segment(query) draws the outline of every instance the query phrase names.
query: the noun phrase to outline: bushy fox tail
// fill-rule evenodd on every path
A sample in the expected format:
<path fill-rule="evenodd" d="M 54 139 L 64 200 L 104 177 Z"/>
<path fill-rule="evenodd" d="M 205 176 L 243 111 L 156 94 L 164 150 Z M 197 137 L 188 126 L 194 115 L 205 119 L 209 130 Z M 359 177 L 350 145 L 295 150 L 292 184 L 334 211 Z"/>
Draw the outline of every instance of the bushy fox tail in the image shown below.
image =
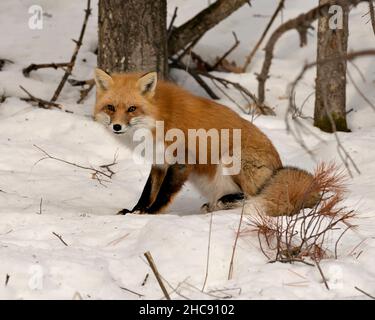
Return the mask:
<path fill-rule="evenodd" d="M 313 175 L 301 169 L 290 167 L 284 167 L 275 171 L 274 173 L 259 190 L 257 195 L 246 201 L 244 211 L 245 214 L 263 214 L 271 216 L 294 215 L 304 208 L 312 208 L 319 202 L 321 189 L 320 177 L 315 174 Z"/>

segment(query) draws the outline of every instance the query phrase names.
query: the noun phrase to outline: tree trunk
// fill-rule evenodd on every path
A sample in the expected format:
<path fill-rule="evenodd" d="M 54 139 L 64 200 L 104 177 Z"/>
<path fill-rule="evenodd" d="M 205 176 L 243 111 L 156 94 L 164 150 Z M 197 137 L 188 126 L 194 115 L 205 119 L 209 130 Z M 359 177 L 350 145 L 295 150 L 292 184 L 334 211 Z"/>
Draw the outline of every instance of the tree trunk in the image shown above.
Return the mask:
<path fill-rule="evenodd" d="M 99 20 L 98 67 L 107 72 L 127 72 L 138 71 L 142 72 L 157 71 L 160 77 L 165 78 L 167 75 L 168 64 L 167 55 L 167 27 L 166 23 L 167 11 L 167 7 L 166 0 L 99 0 Z"/>
<path fill-rule="evenodd" d="M 338 24 L 338 29 L 331 15 L 319 18 L 318 27 L 317 70 L 315 108 L 314 117 L 314 125 L 326 132 L 343 131 L 349 131 L 347 126 L 346 117 L 346 73 L 347 65 L 346 60 L 341 57 L 347 53 L 348 35 L 348 23 L 349 5 L 342 5 L 342 15 L 338 14 L 339 21 L 342 17 L 342 29 Z M 320 5 L 324 4 L 330 0 L 320 0 Z"/>

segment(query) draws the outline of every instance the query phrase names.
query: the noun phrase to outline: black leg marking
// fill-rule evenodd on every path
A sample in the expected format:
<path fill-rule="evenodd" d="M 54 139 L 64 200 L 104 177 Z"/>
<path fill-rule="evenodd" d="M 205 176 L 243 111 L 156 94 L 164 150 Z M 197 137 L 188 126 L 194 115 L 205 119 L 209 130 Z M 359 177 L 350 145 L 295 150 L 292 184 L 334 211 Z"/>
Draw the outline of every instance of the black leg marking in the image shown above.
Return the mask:
<path fill-rule="evenodd" d="M 222 202 L 224 204 L 229 204 L 235 202 L 242 201 L 244 198 L 244 193 L 235 193 L 233 194 L 228 194 L 221 197 L 218 201 Z"/>
<path fill-rule="evenodd" d="M 121 215 L 125 215 L 129 213 L 133 213 L 135 211 L 141 211 L 141 212 L 145 210 L 149 204 L 151 191 L 152 181 L 152 172 L 150 172 L 149 176 L 146 183 L 140 198 L 138 202 L 135 207 L 131 210 L 127 209 L 122 209 L 116 214 Z"/>
<path fill-rule="evenodd" d="M 171 165 L 168 169 L 167 173 L 161 186 L 158 194 L 155 200 L 151 206 L 146 209 L 146 213 L 152 214 L 156 214 L 162 209 L 169 204 L 173 197 L 178 192 L 179 192 L 186 181 L 188 177 L 189 171 L 185 165 L 175 164 L 177 165 Z"/>
<path fill-rule="evenodd" d="M 245 197 L 243 193 L 235 193 L 233 194 L 228 194 L 223 196 L 219 199 L 218 199 L 216 203 L 209 204 L 209 203 L 205 204 L 201 207 L 201 211 L 204 212 L 210 212 L 220 210 L 227 210 L 239 207 L 241 206 Z"/>

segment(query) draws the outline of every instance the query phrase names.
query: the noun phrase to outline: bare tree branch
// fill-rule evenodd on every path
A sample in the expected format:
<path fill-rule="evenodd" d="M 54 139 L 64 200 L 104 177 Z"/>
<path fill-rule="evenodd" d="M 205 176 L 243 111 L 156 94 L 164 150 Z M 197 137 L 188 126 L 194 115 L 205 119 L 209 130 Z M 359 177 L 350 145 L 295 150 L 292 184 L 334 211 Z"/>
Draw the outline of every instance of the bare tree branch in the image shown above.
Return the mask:
<path fill-rule="evenodd" d="M 301 47 L 307 44 L 307 31 L 312 28 L 311 24 L 320 17 L 328 15 L 330 6 L 342 2 L 348 3 L 352 5 L 356 5 L 361 2 L 373 0 L 332 0 L 327 3 L 314 8 L 304 14 L 302 14 L 295 18 L 289 20 L 281 25 L 273 32 L 268 41 L 265 48 L 265 56 L 261 71 L 257 76 L 258 82 L 258 98 L 260 103 L 264 103 L 265 99 L 265 84 L 269 76 L 269 72 L 272 62 L 274 49 L 277 42 L 285 32 L 295 29 L 299 33 L 300 39 L 300 45 Z"/>
<path fill-rule="evenodd" d="M 246 58 L 245 62 L 242 68 L 242 72 L 245 72 L 249 65 L 250 65 L 255 54 L 261 45 L 268 32 L 279 13 L 284 7 L 285 0 L 280 0 L 278 5 L 268 24 L 262 34 L 260 38 L 250 53 Z"/>
<path fill-rule="evenodd" d="M 85 10 L 85 15 L 78 41 L 74 40 L 73 40 L 76 44 L 76 46 L 68 66 L 63 77 L 60 82 L 52 98 L 51 97 L 51 102 L 55 102 L 59 96 L 66 82 L 74 67 L 77 56 L 80 48 L 82 44 L 83 37 L 86 29 L 88 19 L 91 13 L 91 0 L 87 0 L 87 7 Z"/>
<path fill-rule="evenodd" d="M 169 55 L 171 56 L 182 50 L 190 43 L 202 37 L 202 35 L 219 23 L 234 12 L 245 4 L 250 2 L 247 0 L 217 0 L 212 4 L 194 17 L 179 27 L 173 30 L 169 38 L 168 45 Z"/>
<path fill-rule="evenodd" d="M 232 33 L 234 37 L 235 42 L 232 47 L 229 48 L 216 62 L 212 67 L 212 70 L 216 70 L 219 65 L 222 64 L 222 63 L 226 58 L 230 54 L 239 46 L 240 42 L 237 37 L 236 33 L 233 31 Z"/>
<path fill-rule="evenodd" d="M 169 39 L 171 35 L 173 29 L 173 25 L 175 21 L 175 20 L 177 17 L 178 7 L 175 7 L 175 9 L 171 20 L 169 26 L 167 30 L 167 39 Z"/>

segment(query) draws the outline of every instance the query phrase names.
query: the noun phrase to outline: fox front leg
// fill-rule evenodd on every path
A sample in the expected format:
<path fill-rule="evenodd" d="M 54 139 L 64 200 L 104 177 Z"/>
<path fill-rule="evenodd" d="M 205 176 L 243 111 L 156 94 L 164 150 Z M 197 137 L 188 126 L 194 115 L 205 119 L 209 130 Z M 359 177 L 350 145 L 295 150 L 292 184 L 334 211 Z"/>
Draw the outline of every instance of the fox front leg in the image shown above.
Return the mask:
<path fill-rule="evenodd" d="M 128 213 L 137 213 L 141 214 L 145 212 L 148 207 L 152 205 L 157 196 L 168 170 L 168 166 L 159 166 L 153 165 L 146 183 L 140 198 L 135 206 L 132 210 L 124 209 L 118 212 L 119 215 L 124 215 Z"/>
<path fill-rule="evenodd" d="M 164 209 L 170 204 L 174 197 L 181 189 L 184 184 L 188 179 L 191 168 L 190 166 L 179 164 L 174 164 L 169 167 L 162 184 L 160 188 L 157 196 L 150 207 L 147 208 L 145 214 L 155 214 L 160 213 Z"/>

